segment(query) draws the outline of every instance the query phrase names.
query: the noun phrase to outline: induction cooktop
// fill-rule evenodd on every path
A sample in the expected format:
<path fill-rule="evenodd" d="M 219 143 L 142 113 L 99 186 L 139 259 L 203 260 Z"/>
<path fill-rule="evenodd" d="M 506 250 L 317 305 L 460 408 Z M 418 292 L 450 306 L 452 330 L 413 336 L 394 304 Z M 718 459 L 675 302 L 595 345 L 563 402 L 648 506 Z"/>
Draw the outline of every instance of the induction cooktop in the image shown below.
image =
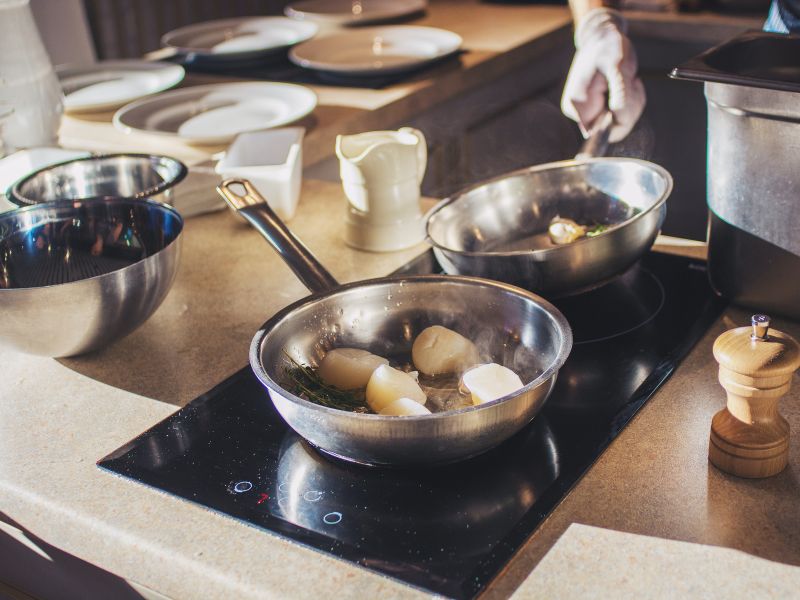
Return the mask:
<path fill-rule="evenodd" d="M 248 366 L 97 463 L 101 468 L 175 495 L 251 525 L 431 592 L 455 598 L 472 598 L 480 593 L 671 373 L 722 310 L 723 304 L 709 288 L 704 263 L 685 258 L 651 252 L 621 277 L 593 291 L 554 302 L 571 324 L 575 344 L 543 412 L 517 435 L 484 455 L 450 466 L 421 469 L 367 467 L 338 461 L 315 450 L 285 424 Z M 438 270 L 430 252 L 399 271 L 406 274 Z"/>

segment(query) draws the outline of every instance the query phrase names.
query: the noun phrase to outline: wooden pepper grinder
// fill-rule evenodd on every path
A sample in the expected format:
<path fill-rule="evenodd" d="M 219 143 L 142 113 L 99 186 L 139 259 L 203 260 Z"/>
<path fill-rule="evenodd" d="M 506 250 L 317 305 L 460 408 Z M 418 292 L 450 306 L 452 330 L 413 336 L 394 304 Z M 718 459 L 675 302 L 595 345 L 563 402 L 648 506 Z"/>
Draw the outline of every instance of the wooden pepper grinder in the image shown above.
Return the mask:
<path fill-rule="evenodd" d="M 784 469 L 788 461 L 789 445 L 789 424 L 778 412 L 778 400 L 789 391 L 793 373 L 800 365 L 800 345 L 790 336 L 782 332 L 769 329 L 769 317 L 765 315 L 753 315 L 752 326 L 729 330 L 718 337 L 713 347 L 713 354 L 719 365 L 719 380 L 727 393 L 727 406 L 712 418 L 709 451 L 709 461 L 723 471 L 742 477 L 759 478 L 775 475 Z"/>

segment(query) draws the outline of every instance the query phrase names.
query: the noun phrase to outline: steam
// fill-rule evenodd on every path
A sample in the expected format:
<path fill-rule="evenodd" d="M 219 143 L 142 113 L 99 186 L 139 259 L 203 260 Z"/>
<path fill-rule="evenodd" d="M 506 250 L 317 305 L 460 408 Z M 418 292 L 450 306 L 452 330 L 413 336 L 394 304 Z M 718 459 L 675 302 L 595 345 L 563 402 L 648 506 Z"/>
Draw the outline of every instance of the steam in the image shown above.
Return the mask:
<path fill-rule="evenodd" d="M 650 160 L 654 153 L 655 147 L 655 135 L 653 126 L 650 120 L 646 115 L 642 115 L 634 128 L 628 136 L 620 142 L 612 145 L 607 156 L 625 157 L 636 158 L 644 160 Z"/>

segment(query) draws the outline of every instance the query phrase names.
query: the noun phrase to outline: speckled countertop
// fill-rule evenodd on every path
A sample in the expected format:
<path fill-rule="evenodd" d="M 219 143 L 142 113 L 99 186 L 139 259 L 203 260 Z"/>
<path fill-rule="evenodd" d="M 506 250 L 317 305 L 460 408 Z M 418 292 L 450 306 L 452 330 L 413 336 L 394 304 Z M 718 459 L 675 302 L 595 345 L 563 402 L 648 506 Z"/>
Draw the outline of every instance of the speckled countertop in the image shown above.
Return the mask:
<path fill-rule="evenodd" d="M 98 470 L 94 462 L 246 364 L 248 342 L 262 321 L 279 307 L 306 293 L 258 234 L 228 211 L 190 218 L 185 229 L 184 254 L 176 285 L 155 315 L 132 335 L 95 354 L 59 361 L 0 350 L 0 505 L 3 515 L 56 547 L 170 597 L 310 597 L 336 590 L 338 597 L 421 597 L 414 589 L 178 499 Z M 710 348 L 721 331 L 747 321 L 746 312 L 728 309 L 672 376 L 488 588 L 487 597 L 528 596 L 532 589 L 523 583 L 541 558 L 571 523 L 585 523 L 622 531 L 730 547 L 785 563 L 800 564 L 800 505 L 797 501 L 800 444 L 793 444 L 789 469 L 775 478 L 762 481 L 741 480 L 719 473 L 706 460 L 709 419 L 725 403 Z M 338 184 L 306 181 L 301 208 L 291 227 L 342 281 L 383 274 L 418 254 L 423 247 L 386 255 L 357 252 L 346 248 L 340 241 L 341 221 L 332 217 L 344 209 L 344 198 Z M 784 413 L 795 431 L 800 427 L 800 387 L 795 387 L 783 403 Z M 800 337 L 800 325 L 777 321 L 775 326 Z"/>
<path fill-rule="evenodd" d="M 134 334 L 98 353 L 77 358 L 56 360 L 0 351 L 0 520 L 12 521 L 52 545 L 129 580 L 173 598 L 249 597 L 308 598 L 335 593 L 339 598 L 423 597 L 417 590 L 178 499 L 99 471 L 95 462 L 246 364 L 249 339 L 271 313 L 306 293 L 260 236 L 225 210 L 187 220 L 182 262 L 176 283 L 160 310 Z M 625 532 L 728 547 L 783 563 L 800 565 L 800 504 L 797 500 L 800 445 L 793 442 L 789 468 L 779 476 L 763 481 L 740 480 L 720 473 L 706 463 L 710 417 L 725 404 L 710 348 L 719 333 L 747 321 L 748 312 L 731 309 L 711 328 L 678 369 L 530 539 L 488 589 L 485 597 L 536 597 L 531 572 L 571 523 L 583 523 Z M 344 199 L 339 185 L 306 180 L 298 215 L 290 225 L 342 282 L 386 274 L 421 252 L 423 247 L 381 256 L 347 249 L 340 240 Z M 565 10 L 527 8 L 545 33 L 566 26 Z M 795 432 L 800 428 L 800 389 L 796 386 L 781 405 Z M 388 123 L 415 109 L 412 88 L 408 100 L 384 115 Z M 667 33 L 675 28 L 676 18 L 647 16 Z M 800 337 L 800 325 L 777 320 L 775 326 Z M 469 13 L 458 13 L 462 27 L 470 23 Z M 586 546 L 585 552 L 598 552 L 597 546 Z"/>

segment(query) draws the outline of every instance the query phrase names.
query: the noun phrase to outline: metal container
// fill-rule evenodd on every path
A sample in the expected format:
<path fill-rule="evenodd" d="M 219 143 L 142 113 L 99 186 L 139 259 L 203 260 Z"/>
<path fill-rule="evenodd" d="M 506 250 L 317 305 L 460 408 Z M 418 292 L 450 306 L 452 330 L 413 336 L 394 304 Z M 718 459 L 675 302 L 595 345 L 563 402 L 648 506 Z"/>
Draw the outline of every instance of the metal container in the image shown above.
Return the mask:
<path fill-rule="evenodd" d="M 164 204 L 148 200 L 95 199 L 87 201 L 43 203 L 0 214 L 0 344 L 20 351 L 54 357 L 71 356 L 98 349 L 132 332 L 156 310 L 170 289 L 178 267 L 183 220 L 175 210 Z"/>
<path fill-rule="evenodd" d="M 427 214 L 427 234 L 437 259 L 447 273 L 478 276 L 511 283 L 550 297 L 559 297 L 596 287 L 625 271 L 651 247 L 666 216 L 666 201 L 672 189 L 672 178 L 666 170 L 650 162 L 626 158 L 591 158 L 551 163 L 519 170 L 479 184 L 441 202 Z M 551 220 L 557 216 L 572 218 L 580 222 L 597 222 L 609 225 L 608 231 L 567 244 L 555 245 L 550 242 L 547 232 Z"/>
<path fill-rule="evenodd" d="M 673 70 L 672 77 L 704 81 L 708 109 L 707 201 L 709 209 L 708 270 L 712 287 L 721 295 L 736 303 L 793 318 L 800 318 L 800 218 L 797 190 L 800 186 L 800 171 L 796 159 L 800 145 L 800 37 L 760 32 L 747 32 L 704 53 Z"/>
<path fill-rule="evenodd" d="M 144 198 L 169 203 L 174 188 L 187 174 L 187 167 L 178 160 L 165 156 L 142 154 L 111 154 L 84 157 L 44 167 L 27 175 L 12 185 L 6 193 L 9 200 L 20 206 L 60 200 L 83 200 L 92 198 L 121 199 Z"/>
<path fill-rule="evenodd" d="M 535 294 L 503 283 L 470 277 L 446 276 L 387 277 L 340 285 L 276 216 L 250 184 L 242 180 L 226 180 L 218 189 L 228 203 L 264 235 L 306 286 L 315 293 L 281 310 L 266 322 L 253 338 L 250 350 L 250 364 L 286 423 L 313 445 L 339 458 L 367 464 L 430 465 L 461 460 L 489 450 L 527 425 L 540 412 L 571 349 L 573 336 L 566 320 L 556 308 Z M 393 359 L 409 356 L 415 336 L 426 327 L 437 324 L 453 329 L 475 342 L 482 352 L 515 371 L 525 383 L 524 387 L 504 397 L 483 404 L 420 416 L 399 417 L 351 412 L 325 407 L 307 400 L 287 389 L 287 354 L 297 363 L 314 366 L 333 347 L 357 347 Z"/>

